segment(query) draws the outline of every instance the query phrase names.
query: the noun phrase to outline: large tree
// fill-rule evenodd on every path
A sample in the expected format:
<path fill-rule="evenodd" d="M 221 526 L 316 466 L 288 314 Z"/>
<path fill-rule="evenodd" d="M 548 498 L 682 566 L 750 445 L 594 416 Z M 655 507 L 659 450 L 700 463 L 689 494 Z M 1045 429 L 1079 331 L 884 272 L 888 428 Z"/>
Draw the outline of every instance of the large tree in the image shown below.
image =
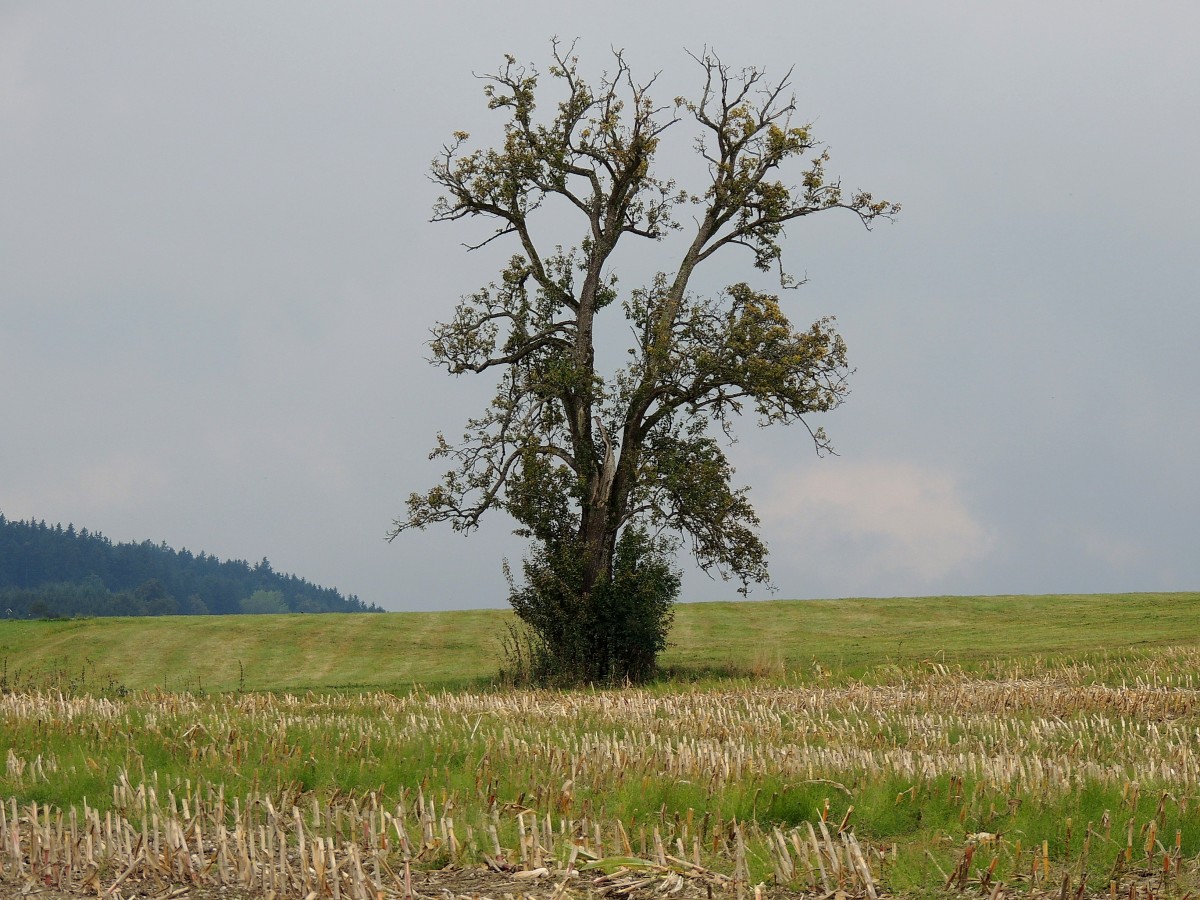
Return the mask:
<path fill-rule="evenodd" d="M 730 434 L 735 415 L 752 410 L 761 424 L 803 423 L 819 453 L 830 448 L 825 434 L 808 417 L 836 408 L 847 394 L 846 347 L 827 317 L 797 331 L 776 297 L 741 282 L 709 294 L 692 284 L 697 271 L 718 253 L 744 254 L 757 270 L 777 273 L 782 288 L 797 286 L 781 265 L 786 225 L 812 214 L 844 209 L 867 225 L 900 209 L 863 191 L 848 194 L 825 171 L 828 153 L 797 120 L 787 77 L 772 82 L 758 69 L 733 70 L 710 53 L 696 57 L 702 84 L 698 96 L 658 106 L 649 96 L 655 80 L 635 81 L 621 52 L 614 52 L 610 70 L 592 85 L 580 74 L 573 48 L 554 43 L 548 84 L 509 55 L 499 71 L 484 78 L 488 107 L 505 115 L 503 140 L 495 147 L 471 150 L 469 134 L 457 131 L 432 162 L 432 179 L 446 191 L 435 205 L 434 222 L 480 217 L 491 226 L 469 249 L 507 240 L 515 250 L 495 281 L 461 299 L 451 318 L 433 329 L 432 360 L 455 374 L 496 372 L 496 398 L 455 443 L 439 435 L 433 457 L 452 459 L 453 468 L 428 493 L 413 494 L 389 536 L 440 521 L 470 532 L 489 509 L 507 510 L 534 542 L 523 587 L 513 587 L 512 602 L 548 654 L 583 678 L 644 676 L 661 646 L 678 581 L 669 564 L 672 537 L 685 538 L 701 568 L 744 583 L 768 581 L 767 550 L 755 531 L 759 521 L 744 490 L 731 485 L 732 469 L 717 437 Z M 654 169 L 666 133 L 687 121 L 708 173 L 698 186 L 682 186 Z M 647 283 L 622 293 L 610 264 L 621 241 L 661 241 L 675 233 L 676 240 L 662 243 L 662 269 Z M 624 316 L 628 328 L 602 334 L 632 334 L 625 366 L 607 374 L 597 366 L 597 318 L 607 311 Z M 622 655 L 621 642 L 648 629 L 641 652 Z M 543 236 L 569 229 L 571 216 L 578 222 L 574 246 Z M 550 87 L 557 104 L 544 115 L 535 102 Z M 781 180 L 784 165 L 799 162 L 797 186 Z"/>

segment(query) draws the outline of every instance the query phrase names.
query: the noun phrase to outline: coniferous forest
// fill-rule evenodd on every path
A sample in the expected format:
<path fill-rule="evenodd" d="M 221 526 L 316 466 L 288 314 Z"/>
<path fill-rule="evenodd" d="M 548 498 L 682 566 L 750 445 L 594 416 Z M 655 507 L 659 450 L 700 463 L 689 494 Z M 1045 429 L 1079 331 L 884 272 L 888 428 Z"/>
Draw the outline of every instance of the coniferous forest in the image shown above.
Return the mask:
<path fill-rule="evenodd" d="M 215 556 L 170 548 L 164 543 L 114 543 L 101 533 L 32 521 L 10 521 L 0 514 L 0 618 L 41 618 L 87 616 L 187 615 L 261 613 L 382 612 L 380 608 L 295 576 L 275 572 L 266 558 L 253 566 L 244 560 L 222 560 Z"/>

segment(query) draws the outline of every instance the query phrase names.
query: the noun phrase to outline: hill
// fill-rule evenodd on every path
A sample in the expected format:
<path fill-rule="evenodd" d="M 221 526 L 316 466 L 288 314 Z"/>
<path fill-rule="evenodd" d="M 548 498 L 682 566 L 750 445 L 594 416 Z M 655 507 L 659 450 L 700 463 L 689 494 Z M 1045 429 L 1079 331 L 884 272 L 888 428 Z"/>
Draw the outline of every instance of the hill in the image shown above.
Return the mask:
<path fill-rule="evenodd" d="M 45 618 L 83 616 L 136 616 L 308 612 L 370 612 L 379 610 L 332 588 L 321 587 L 296 576 L 275 572 L 266 558 L 252 566 L 244 560 L 223 560 L 202 552 L 196 555 L 185 549 L 177 551 L 162 543 L 114 543 L 100 533 L 32 521 L 10 521 L 0 514 L 0 614 L 8 618 Z"/>
<path fill-rule="evenodd" d="M 113 618 L 63 621 L 0 621 L 0 674 L 9 684 L 57 679 L 118 683 L 132 689 L 160 687 L 170 690 L 300 690 L 345 687 L 395 688 L 414 683 L 448 687 L 491 678 L 503 664 L 502 638 L 513 618 L 505 609 L 460 612 L 319 616 Z M 973 670 L 1000 658 L 1083 656 L 1122 649 L 1200 645 L 1200 593 L 1176 593 L 737 602 L 680 605 L 664 664 L 687 676 L 715 672 L 776 674 L 819 667 L 855 674 L 895 664 L 929 661 Z"/>

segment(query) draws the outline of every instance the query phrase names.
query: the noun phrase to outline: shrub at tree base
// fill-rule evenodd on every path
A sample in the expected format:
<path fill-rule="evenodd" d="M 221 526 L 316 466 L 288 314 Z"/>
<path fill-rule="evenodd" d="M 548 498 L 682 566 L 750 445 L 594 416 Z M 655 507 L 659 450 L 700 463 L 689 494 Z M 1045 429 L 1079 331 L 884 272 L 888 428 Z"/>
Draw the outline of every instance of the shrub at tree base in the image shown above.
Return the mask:
<path fill-rule="evenodd" d="M 524 585 L 516 586 L 509 572 L 510 602 L 527 631 L 510 634 L 507 676 L 513 680 L 547 684 L 626 681 L 641 682 L 654 675 L 657 654 L 665 649 L 680 585 L 680 574 L 671 564 L 671 549 L 665 541 L 651 539 L 643 530 L 627 529 L 618 541 L 611 578 L 585 593 L 583 556 L 570 540 L 540 548 L 523 561 Z"/>

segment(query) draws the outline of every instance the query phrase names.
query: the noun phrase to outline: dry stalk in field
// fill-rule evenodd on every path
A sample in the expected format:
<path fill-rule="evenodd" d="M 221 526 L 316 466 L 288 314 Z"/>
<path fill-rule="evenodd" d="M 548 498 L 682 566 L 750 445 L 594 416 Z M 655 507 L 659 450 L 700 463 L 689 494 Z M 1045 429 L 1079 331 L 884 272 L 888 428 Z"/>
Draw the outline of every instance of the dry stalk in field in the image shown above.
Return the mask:
<path fill-rule="evenodd" d="M 432 851 L 445 854 L 438 862 L 470 866 L 452 819 L 437 815 L 434 803 L 418 796 L 414 822 L 402 807 L 386 810 L 372 793 L 361 805 L 353 799 L 286 808 L 266 793 L 226 802 L 223 788 L 200 784 L 184 798 L 161 796 L 155 786 L 122 779 L 113 787 L 115 802 L 127 813 L 100 812 L 87 804 L 66 812 L 35 803 L 19 806 L 14 798 L 0 806 L 0 874 L 30 889 L 83 890 L 108 898 L 135 884 L 139 892 L 169 897 L 172 885 L 203 887 L 235 886 L 279 898 L 378 900 L 387 897 L 413 897 L 411 867 Z M 493 826 L 491 854 L 482 854 L 489 870 L 521 883 L 558 878 L 560 898 L 570 880 L 579 878 L 579 888 L 620 897 L 649 886 L 676 894 L 692 883 L 691 893 L 747 889 L 750 879 L 743 825 L 732 823 L 736 837 L 735 874 L 732 878 L 669 852 L 656 828 L 652 860 L 629 856 L 628 836 L 605 843 L 602 823 L 563 820 L 556 831 L 553 821 L 518 810 L 516 847 L 503 848 Z M 786 837 L 778 827 L 769 832 L 746 826 L 770 841 L 782 883 L 796 883 L 801 871 L 812 875 L 822 864 L 819 856 L 846 860 L 838 886 L 849 895 L 875 896 L 874 881 L 856 837 L 844 832 L 842 853 L 827 832 L 815 866 L 798 828 Z M 608 831 L 624 837 L 624 826 L 617 821 Z"/>
<path fill-rule="evenodd" d="M 1154 873 L 1155 883 L 1195 885 L 1200 869 L 1191 835 L 1200 791 L 1199 650 L 1174 648 L 1153 655 L 997 664 L 971 675 L 941 664 L 889 670 L 882 683 L 749 681 L 669 690 L 481 692 L 191 696 L 146 692 L 115 700 L 32 692 L 0 694 L 0 796 L 13 795 L 0 810 L 0 876 L 44 885 L 83 885 L 114 897 L 131 884 L 233 885 L 301 898 L 403 896 L 424 869 L 484 865 L 496 877 L 522 876 L 529 886 L 570 873 L 616 896 L 638 883 L 750 892 L 755 878 L 814 893 L 880 894 L 888 848 L 872 838 L 871 789 L 887 785 L 886 805 L 900 816 L 936 800 L 948 815 L 927 876 L 987 892 L 1060 891 L 1063 873 L 1094 872 L 1122 894 Z M 1002 822 L 1032 809 L 1062 809 L 1086 792 L 1104 797 L 1071 823 L 1032 820 L 1037 830 L 998 837 Z M 72 778 L 113 784 L 103 812 L 85 802 L 59 810 L 30 802 L 32 797 L 72 797 Z M 156 774 L 136 747 L 160 746 L 170 764 Z M 906 865 L 927 867 L 924 844 Z M 392 791 L 345 787 L 388 781 Z M 408 768 L 387 767 L 400 758 L 420 760 Z"/>

